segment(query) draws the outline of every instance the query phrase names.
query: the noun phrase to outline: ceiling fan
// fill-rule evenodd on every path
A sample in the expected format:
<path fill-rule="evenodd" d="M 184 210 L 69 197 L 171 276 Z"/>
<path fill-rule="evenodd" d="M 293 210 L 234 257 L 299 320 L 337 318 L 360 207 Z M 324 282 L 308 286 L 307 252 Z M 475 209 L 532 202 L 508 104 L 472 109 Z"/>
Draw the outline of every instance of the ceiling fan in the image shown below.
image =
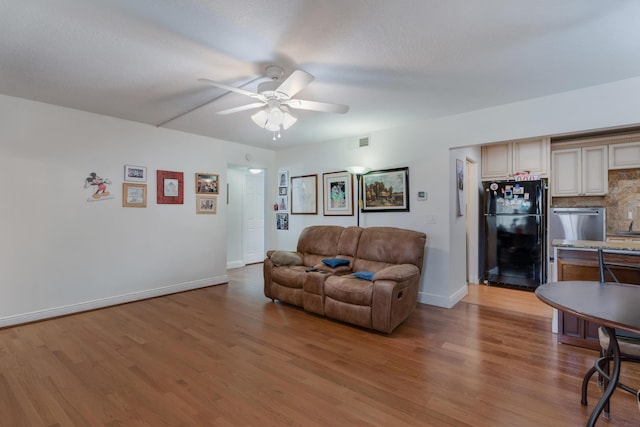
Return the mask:
<path fill-rule="evenodd" d="M 290 109 L 298 109 L 343 114 L 349 110 L 349 106 L 345 105 L 313 101 L 293 98 L 301 90 L 314 80 L 313 75 L 301 70 L 296 70 L 282 82 L 281 80 L 285 71 L 280 67 L 273 65 L 266 68 L 266 76 L 272 80 L 260 83 L 257 92 L 250 91 L 207 79 L 199 79 L 200 82 L 251 97 L 258 101 L 249 104 L 220 111 L 216 114 L 224 115 L 258 108 L 262 109 L 250 117 L 259 126 L 274 133 L 274 141 L 276 136 L 280 137 L 280 129 L 287 129 L 297 121 L 296 117 L 290 113 Z"/>

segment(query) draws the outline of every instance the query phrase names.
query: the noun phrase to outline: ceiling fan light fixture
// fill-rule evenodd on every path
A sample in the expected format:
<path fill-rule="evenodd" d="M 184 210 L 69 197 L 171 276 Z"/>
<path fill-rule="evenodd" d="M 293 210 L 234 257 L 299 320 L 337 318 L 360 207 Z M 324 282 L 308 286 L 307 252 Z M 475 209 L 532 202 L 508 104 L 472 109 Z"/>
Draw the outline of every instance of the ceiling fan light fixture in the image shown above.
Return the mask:
<path fill-rule="evenodd" d="M 283 129 L 287 129 L 297 122 L 297 118 L 285 110 L 283 113 L 283 118 L 282 125 Z"/>
<path fill-rule="evenodd" d="M 274 106 L 269 108 L 268 117 L 268 122 L 278 126 L 282 124 L 284 116 L 284 112 L 277 106 Z"/>
<path fill-rule="evenodd" d="M 257 112 L 251 116 L 252 119 L 256 125 L 262 128 L 264 128 L 267 123 L 269 116 L 265 109 L 262 109 Z"/>
<path fill-rule="evenodd" d="M 297 120 L 293 115 L 279 107 L 267 107 L 260 110 L 251 116 L 254 123 L 260 127 L 273 132 L 279 131 L 281 127 L 286 130 L 294 124 Z"/>
<path fill-rule="evenodd" d="M 280 137 L 280 132 L 289 128 L 297 122 L 297 118 L 290 113 L 290 108 L 295 109 L 344 114 L 350 109 L 347 105 L 335 104 L 292 98 L 315 79 L 312 75 L 302 70 L 294 70 L 286 79 L 282 80 L 285 71 L 280 67 L 273 65 L 266 68 L 266 76 L 270 78 L 270 81 L 259 83 L 257 92 L 249 91 L 240 87 L 231 86 L 225 83 L 213 81 L 208 79 L 198 79 L 203 83 L 253 98 L 256 102 L 216 112 L 223 115 L 261 108 L 251 117 L 255 125 L 274 133 L 274 140 Z"/>

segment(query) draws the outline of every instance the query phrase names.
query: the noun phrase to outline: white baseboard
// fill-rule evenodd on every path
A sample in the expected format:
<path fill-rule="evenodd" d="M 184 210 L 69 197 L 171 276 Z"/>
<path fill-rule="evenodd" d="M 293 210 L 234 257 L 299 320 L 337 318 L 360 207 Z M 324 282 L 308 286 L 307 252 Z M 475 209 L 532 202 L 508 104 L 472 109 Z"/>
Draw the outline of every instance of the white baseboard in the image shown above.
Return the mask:
<path fill-rule="evenodd" d="M 240 268 L 245 266 L 246 265 L 243 261 L 239 260 L 241 261 L 235 261 L 227 262 L 227 264 L 226 268 L 229 269 Z"/>
<path fill-rule="evenodd" d="M 432 305 L 445 308 L 451 308 L 459 302 L 467 295 L 468 291 L 466 284 L 453 294 L 447 297 L 439 295 L 429 294 L 424 292 L 420 292 L 418 296 L 418 302 L 425 304 Z"/>
<path fill-rule="evenodd" d="M 153 289 L 135 292 L 98 299 L 57 307 L 14 315 L 0 318 L 0 327 L 12 326 L 75 313 L 146 299 L 210 286 L 217 285 L 228 282 L 228 275 L 201 279 L 194 281 L 158 287 Z"/>

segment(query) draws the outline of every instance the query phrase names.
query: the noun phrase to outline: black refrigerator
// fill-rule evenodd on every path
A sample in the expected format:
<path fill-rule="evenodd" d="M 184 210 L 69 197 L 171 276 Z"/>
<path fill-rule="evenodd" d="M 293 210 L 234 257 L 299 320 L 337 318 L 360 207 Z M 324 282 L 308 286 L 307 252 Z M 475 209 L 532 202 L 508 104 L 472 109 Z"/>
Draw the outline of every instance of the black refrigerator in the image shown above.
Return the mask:
<path fill-rule="evenodd" d="M 547 181 L 542 179 L 533 181 L 492 181 L 483 183 L 484 194 L 481 220 L 484 224 L 480 248 L 484 255 L 484 280 L 485 284 L 532 290 L 547 281 L 546 257 L 546 225 Z"/>

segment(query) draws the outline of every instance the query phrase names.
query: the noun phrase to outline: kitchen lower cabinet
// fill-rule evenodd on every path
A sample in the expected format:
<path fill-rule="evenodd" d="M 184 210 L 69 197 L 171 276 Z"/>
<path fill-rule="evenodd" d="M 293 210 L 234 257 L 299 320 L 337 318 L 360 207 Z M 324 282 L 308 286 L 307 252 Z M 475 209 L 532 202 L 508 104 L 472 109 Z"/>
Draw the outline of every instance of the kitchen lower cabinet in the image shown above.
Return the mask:
<path fill-rule="evenodd" d="M 583 251 L 567 249 L 558 249 L 558 256 L 556 263 L 558 281 L 599 281 L 599 267 L 596 251 Z M 596 350 L 600 349 L 598 334 L 599 324 L 593 323 L 564 312 L 558 310 L 558 342 Z M 636 269 L 620 268 L 611 267 L 611 269 L 621 283 L 640 284 L 640 271 Z M 640 259 L 637 255 L 611 254 L 605 254 L 606 261 L 635 265 Z M 605 279 L 610 281 L 611 279 L 607 277 Z"/>

